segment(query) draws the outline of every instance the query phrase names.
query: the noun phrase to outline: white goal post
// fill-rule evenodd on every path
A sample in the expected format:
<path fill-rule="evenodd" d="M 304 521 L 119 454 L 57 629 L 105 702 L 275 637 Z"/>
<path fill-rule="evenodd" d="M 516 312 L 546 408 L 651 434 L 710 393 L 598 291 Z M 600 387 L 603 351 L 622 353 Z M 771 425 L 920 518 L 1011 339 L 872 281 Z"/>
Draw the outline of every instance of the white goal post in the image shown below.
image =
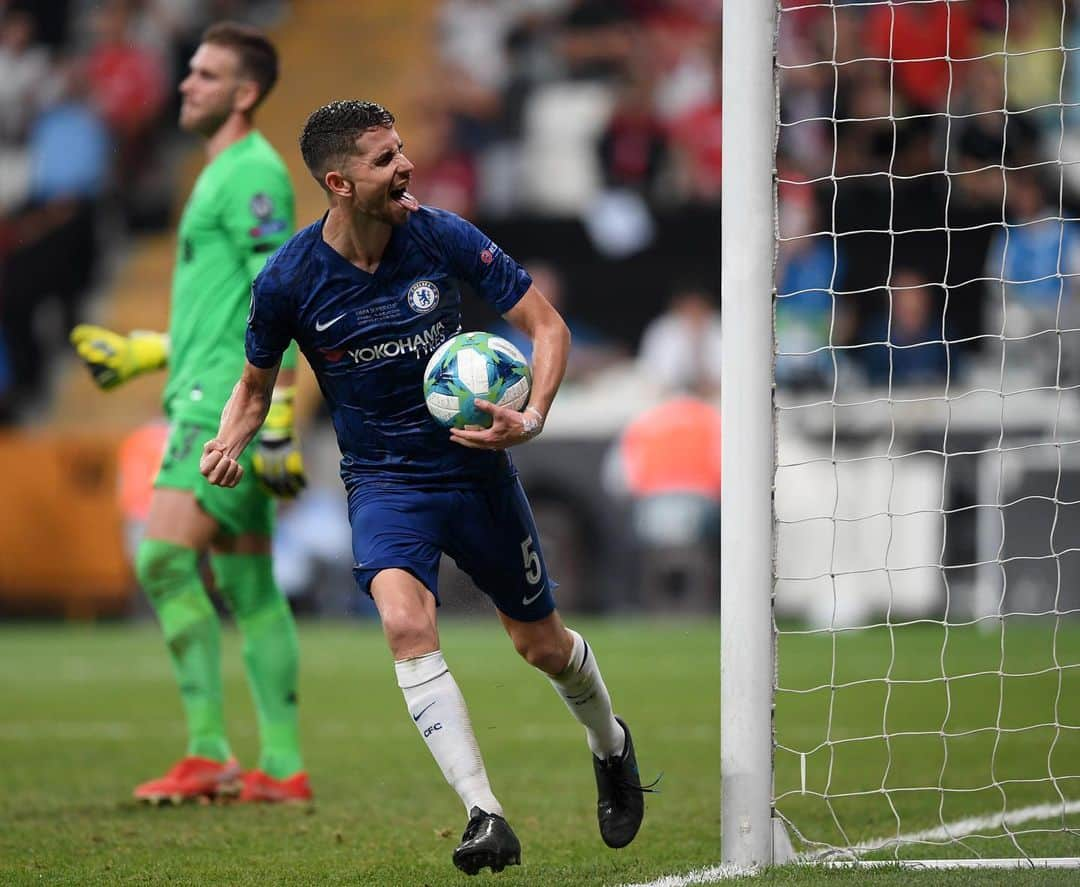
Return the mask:
<path fill-rule="evenodd" d="M 737 872 L 785 862 L 938 867 L 1080 867 L 1080 4 L 1069 0 L 1001 0 L 1000 7 L 977 0 L 723 0 L 722 416 L 721 733 L 723 869 Z M 777 335 L 791 305 L 815 303 L 820 316 L 795 339 Z M 910 23 L 943 29 L 943 50 L 920 54 Z M 798 55 L 777 41 L 807 20 L 817 29 Z M 832 154 L 822 169 L 790 161 L 785 140 L 804 150 Z M 884 42 L 850 37 L 872 17 Z M 797 80 L 804 101 L 787 106 L 782 88 Z M 885 79 L 860 94 L 857 79 L 873 69 Z M 780 278 L 792 253 L 803 257 L 802 274 Z M 801 216 L 793 224 L 782 216 L 786 193 Z"/>
<path fill-rule="evenodd" d="M 722 359 L 722 430 L 721 705 L 722 835 L 724 860 L 741 866 L 772 862 L 772 703 L 774 667 L 772 613 L 773 515 L 771 493 L 774 458 L 772 402 L 772 283 L 774 256 L 774 202 L 773 163 L 775 148 L 773 51 L 777 11 L 771 0 L 726 0 L 723 15 L 723 102 L 722 309 L 725 337 Z"/>

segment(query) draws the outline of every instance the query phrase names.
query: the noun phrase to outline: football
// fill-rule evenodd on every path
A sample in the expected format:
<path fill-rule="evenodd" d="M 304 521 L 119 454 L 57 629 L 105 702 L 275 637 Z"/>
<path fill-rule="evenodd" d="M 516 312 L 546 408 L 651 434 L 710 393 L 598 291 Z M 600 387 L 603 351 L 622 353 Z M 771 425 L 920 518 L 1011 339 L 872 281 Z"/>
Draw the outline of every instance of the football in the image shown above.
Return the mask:
<path fill-rule="evenodd" d="M 445 342 L 432 354 L 424 373 L 424 396 L 428 409 L 435 421 L 446 428 L 477 429 L 491 427 L 492 417 L 475 406 L 475 400 L 481 399 L 519 411 L 527 402 L 531 385 L 531 371 L 522 353 L 507 340 L 485 332 L 475 331 L 456 335 Z"/>

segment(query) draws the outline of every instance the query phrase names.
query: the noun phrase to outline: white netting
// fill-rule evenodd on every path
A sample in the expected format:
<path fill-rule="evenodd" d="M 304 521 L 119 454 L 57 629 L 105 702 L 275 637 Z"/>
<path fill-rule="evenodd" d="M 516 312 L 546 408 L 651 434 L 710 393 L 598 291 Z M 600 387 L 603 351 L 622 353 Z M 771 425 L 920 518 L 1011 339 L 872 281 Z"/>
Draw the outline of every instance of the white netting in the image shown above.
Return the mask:
<path fill-rule="evenodd" d="M 1080 856 L 1080 324 L 1080 54 L 1080 10 L 1067 0 L 918 0 L 857 3 L 781 0 L 778 23 L 776 394 L 777 441 L 775 606 L 777 653 L 774 806 L 804 853 L 845 851 L 902 858 L 937 856 Z"/>

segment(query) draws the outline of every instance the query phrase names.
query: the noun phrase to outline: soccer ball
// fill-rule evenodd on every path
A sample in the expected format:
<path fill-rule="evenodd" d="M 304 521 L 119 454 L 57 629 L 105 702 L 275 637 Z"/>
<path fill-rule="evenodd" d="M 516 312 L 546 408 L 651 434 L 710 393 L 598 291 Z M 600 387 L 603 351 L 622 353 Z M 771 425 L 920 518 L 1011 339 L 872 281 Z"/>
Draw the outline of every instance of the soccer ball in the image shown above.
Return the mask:
<path fill-rule="evenodd" d="M 527 402 L 531 385 L 531 371 L 522 353 L 507 340 L 484 332 L 469 332 L 456 335 L 445 342 L 433 353 L 425 369 L 423 390 L 427 408 L 437 423 L 447 428 L 476 429 L 491 427 L 492 417 L 475 406 L 476 399 L 481 398 L 498 405 L 518 410 Z"/>

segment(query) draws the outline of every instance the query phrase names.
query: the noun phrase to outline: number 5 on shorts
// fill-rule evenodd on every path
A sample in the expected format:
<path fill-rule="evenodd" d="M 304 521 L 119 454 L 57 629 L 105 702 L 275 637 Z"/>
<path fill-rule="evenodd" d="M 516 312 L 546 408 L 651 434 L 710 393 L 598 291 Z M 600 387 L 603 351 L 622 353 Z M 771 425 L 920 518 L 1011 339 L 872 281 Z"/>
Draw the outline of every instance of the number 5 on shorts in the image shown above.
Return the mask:
<path fill-rule="evenodd" d="M 541 580 L 542 572 L 539 557 L 536 551 L 532 550 L 533 542 L 531 535 L 525 538 L 521 543 L 521 548 L 525 570 L 525 577 L 529 585 L 535 585 Z"/>

